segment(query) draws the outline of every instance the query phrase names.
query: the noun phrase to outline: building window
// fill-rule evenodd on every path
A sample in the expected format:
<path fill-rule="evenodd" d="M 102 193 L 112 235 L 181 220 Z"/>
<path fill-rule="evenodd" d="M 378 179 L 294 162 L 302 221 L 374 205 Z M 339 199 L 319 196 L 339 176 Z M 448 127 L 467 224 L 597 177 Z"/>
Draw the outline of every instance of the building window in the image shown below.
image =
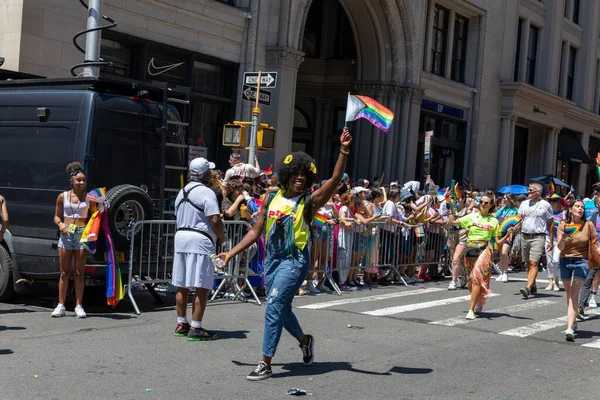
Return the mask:
<path fill-rule="evenodd" d="M 516 49 L 515 61 L 514 70 L 514 75 L 513 77 L 515 82 L 519 80 L 518 78 L 519 76 L 520 53 L 521 49 L 521 41 L 522 31 L 523 19 L 519 19 L 518 26 L 517 38 Z"/>
<path fill-rule="evenodd" d="M 575 24 L 579 24 L 580 10 L 580 0 L 573 0 L 573 9 L 572 20 Z"/>
<path fill-rule="evenodd" d="M 448 31 L 448 20 L 449 10 L 436 4 L 434 13 L 433 30 L 433 44 L 432 51 L 433 55 L 432 72 L 437 75 L 444 76 L 445 73 L 446 47 Z"/>
<path fill-rule="evenodd" d="M 464 83 L 465 81 L 465 68 L 467 44 L 468 26 L 468 19 L 456 14 L 454 38 L 451 78 L 456 81 Z"/>
<path fill-rule="evenodd" d="M 567 79 L 566 97 L 569 101 L 573 99 L 574 85 L 574 79 L 576 64 L 577 49 L 573 47 L 570 47 L 569 52 L 569 62 L 568 66 Z"/>
<path fill-rule="evenodd" d="M 535 79 L 535 73 L 537 52 L 538 44 L 539 32 L 539 28 L 532 26 L 531 25 L 530 29 L 528 51 L 526 65 L 526 82 L 530 84 L 530 85 L 534 85 Z"/>

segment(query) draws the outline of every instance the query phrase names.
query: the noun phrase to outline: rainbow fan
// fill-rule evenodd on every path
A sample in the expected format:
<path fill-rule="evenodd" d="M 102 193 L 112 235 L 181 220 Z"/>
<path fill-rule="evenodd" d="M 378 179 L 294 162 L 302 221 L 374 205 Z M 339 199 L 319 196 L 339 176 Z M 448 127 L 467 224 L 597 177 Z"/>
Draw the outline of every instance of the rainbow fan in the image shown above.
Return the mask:
<path fill-rule="evenodd" d="M 573 238 L 576 233 L 581 230 L 582 226 L 582 224 L 566 224 L 564 229 L 564 233 L 566 234 L 569 239 Z"/>
<path fill-rule="evenodd" d="M 509 228 L 514 228 L 521 220 L 521 216 L 517 215 L 514 215 L 509 217 L 505 218 L 499 226 L 498 231 L 500 233 L 499 237 L 504 237 L 508 232 Z"/>
<path fill-rule="evenodd" d="M 88 192 L 86 198 L 87 200 L 92 201 L 98 203 L 105 201 L 106 195 L 106 188 L 97 188 Z"/>

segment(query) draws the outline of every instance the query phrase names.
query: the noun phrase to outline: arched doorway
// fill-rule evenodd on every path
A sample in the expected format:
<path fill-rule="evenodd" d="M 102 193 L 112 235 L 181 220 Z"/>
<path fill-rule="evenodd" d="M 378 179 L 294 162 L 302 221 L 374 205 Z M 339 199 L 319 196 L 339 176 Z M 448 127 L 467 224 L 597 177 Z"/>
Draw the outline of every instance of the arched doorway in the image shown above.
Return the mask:
<path fill-rule="evenodd" d="M 403 25 L 411 11 L 397 6 L 405 0 L 301 0 L 298 12 L 301 17 L 293 23 L 297 26 L 295 46 L 304 53 L 304 60 L 298 68 L 295 102 L 296 106 L 305 111 L 312 126 L 309 139 L 306 132 L 298 132 L 294 129 L 291 146 L 305 145 L 308 152 L 317 160 L 323 178 L 331 173 L 339 151 L 339 135 L 345 124 L 345 111 L 348 92 L 363 94 L 374 98 L 395 112 L 394 126 L 388 135 L 378 130 L 365 121 L 347 123 L 354 136 L 353 153 L 350 158 L 347 169 L 354 179 L 378 177 L 384 170 L 386 178 L 402 179 L 406 176 L 412 179 L 415 167 L 414 158 L 417 146 L 418 112 L 420 108 L 420 91 L 417 87 L 420 63 L 414 63 L 416 57 L 413 43 L 407 44 L 404 39 L 407 35 Z M 414 135 L 408 134 L 411 129 L 415 130 Z"/>

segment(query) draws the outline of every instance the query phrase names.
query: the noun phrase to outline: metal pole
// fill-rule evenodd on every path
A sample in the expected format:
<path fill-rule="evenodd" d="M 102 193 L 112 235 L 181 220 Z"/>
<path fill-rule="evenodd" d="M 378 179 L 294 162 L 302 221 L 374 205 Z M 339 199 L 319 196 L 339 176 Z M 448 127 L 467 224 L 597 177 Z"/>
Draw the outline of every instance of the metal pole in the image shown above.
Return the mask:
<path fill-rule="evenodd" d="M 255 105 L 252 111 L 252 121 L 250 142 L 248 160 L 248 164 L 254 165 L 254 159 L 256 155 L 257 147 L 257 139 L 259 120 L 260 113 L 259 102 L 260 91 L 261 81 L 261 71 L 259 71 L 257 81 L 257 90 L 255 102 Z"/>
<path fill-rule="evenodd" d="M 86 33 L 86 44 L 85 61 L 98 62 L 100 57 L 101 35 L 101 30 L 97 30 Z M 94 29 L 101 26 L 103 0 L 89 0 L 88 8 L 87 29 Z M 85 66 L 81 75 L 85 77 L 99 77 L 99 67 L 95 66 Z"/>

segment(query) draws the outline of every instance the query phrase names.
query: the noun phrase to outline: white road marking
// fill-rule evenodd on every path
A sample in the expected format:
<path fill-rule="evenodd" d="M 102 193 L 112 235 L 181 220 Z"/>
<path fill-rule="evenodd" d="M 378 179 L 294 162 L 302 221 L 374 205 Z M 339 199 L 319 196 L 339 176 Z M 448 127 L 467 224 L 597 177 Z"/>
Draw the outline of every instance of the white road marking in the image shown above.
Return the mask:
<path fill-rule="evenodd" d="M 367 302 L 383 300 L 408 296 L 431 293 L 440 291 L 444 291 L 447 289 L 439 288 L 431 288 L 425 290 L 423 289 L 404 292 L 398 292 L 372 296 L 351 298 L 340 300 L 310 304 L 298 307 L 301 309 L 320 309 L 338 306 L 341 305 L 351 304 Z"/>
<path fill-rule="evenodd" d="M 508 336 L 521 337 L 527 337 L 535 334 L 541 332 L 555 328 L 566 324 L 567 320 L 566 316 L 557 318 L 543 321 L 527 326 L 525 326 L 501 332 L 499 334 Z"/>
<path fill-rule="evenodd" d="M 370 311 L 362 312 L 361 314 L 376 316 L 385 316 L 392 315 L 428 308 L 447 305 L 461 302 L 470 300 L 470 295 L 466 295 L 468 296 L 464 296 L 446 299 L 406 305 L 386 308 Z M 500 294 L 493 294 L 490 296 L 497 296 Z"/>
<path fill-rule="evenodd" d="M 582 344 L 581 347 L 597 348 L 600 349 L 600 339 L 596 340 L 586 344 Z"/>
<path fill-rule="evenodd" d="M 516 312 L 526 311 L 532 309 L 541 307 L 556 303 L 558 301 L 542 300 L 538 300 L 516 305 L 490 310 L 484 310 L 484 313 L 504 313 L 508 314 Z M 470 323 L 471 321 L 466 319 L 465 316 L 461 316 L 442 320 L 430 322 L 430 324 L 437 325 L 449 326 L 453 326 Z"/>

